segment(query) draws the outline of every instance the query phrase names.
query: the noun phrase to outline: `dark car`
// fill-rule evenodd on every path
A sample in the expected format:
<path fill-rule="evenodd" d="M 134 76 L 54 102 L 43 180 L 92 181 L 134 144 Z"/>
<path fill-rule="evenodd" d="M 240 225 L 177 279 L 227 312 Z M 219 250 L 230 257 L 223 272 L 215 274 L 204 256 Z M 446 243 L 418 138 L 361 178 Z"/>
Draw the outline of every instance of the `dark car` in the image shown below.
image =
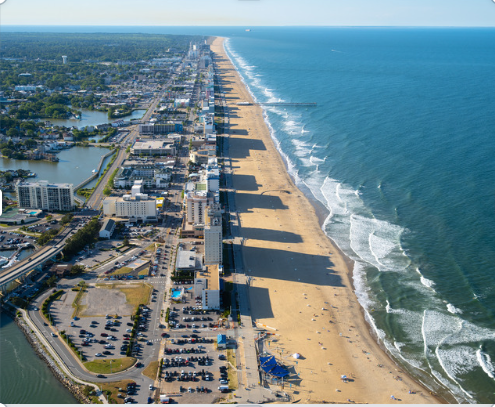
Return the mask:
<path fill-rule="evenodd" d="M 105 378 L 107 377 L 102 374 L 99 374 L 95 377 L 100 378 Z"/>
<path fill-rule="evenodd" d="M 102 354 L 109 355 L 111 354 L 111 352 L 107 350 L 102 352 L 104 353 Z"/>

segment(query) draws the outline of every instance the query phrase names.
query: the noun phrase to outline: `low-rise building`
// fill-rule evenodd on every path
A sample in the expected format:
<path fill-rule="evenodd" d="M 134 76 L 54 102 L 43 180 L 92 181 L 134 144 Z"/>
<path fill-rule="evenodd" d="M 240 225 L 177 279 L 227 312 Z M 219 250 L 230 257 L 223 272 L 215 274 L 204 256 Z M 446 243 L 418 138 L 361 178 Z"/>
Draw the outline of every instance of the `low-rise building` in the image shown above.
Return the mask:
<path fill-rule="evenodd" d="M 110 239 L 110 238 L 113 233 L 115 229 L 116 225 L 115 221 L 112 219 L 106 219 L 103 224 L 100 230 L 99 235 L 100 238 Z"/>
<path fill-rule="evenodd" d="M 174 144 L 174 140 L 170 139 L 166 139 L 164 140 L 154 140 L 140 141 L 136 142 L 131 149 L 132 154 L 140 155 L 141 154 L 148 156 L 176 156 L 176 148 Z"/>
<path fill-rule="evenodd" d="M 145 222 L 152 221 L 157 221 L 157 213 L 156 202 L 154 198 L 150 197 L 146 194 L 137 194 L 134 198 L 130 195 L 125 195 L 122 197 L 107 197 L 103 202 L 103 212 L 105 216 L 114 216 L 120 218 L 125 218 L 132 222 L 141 221 Z"/>
<path fill-rule="evenodd" d="M 226 349 L 227 345 L 227 338 L 225 334 L 218 334 L 217 337 L 217 348 L 220 349 Z"/>

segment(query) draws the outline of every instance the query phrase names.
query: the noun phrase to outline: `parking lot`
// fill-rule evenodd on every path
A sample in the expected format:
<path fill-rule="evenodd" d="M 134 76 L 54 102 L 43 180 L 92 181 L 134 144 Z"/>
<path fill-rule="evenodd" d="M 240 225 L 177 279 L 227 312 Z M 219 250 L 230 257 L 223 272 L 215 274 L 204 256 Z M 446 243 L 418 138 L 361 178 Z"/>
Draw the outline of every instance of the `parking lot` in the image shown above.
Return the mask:
<path fill-rule="evenodd" d="M 78 291 L 66 291 L 59 301 L 55 301 L 50 308 L 55 324 L 56 329 L 60 331 L 64 330 L 77 347 L 81 350 L 88 361 L 101 360 L 126 357 L 127 348 L 130 344 L 130 335 L 133 325 L 131 316 L 135 311 L 135 307 L 126 300 L 126 295 L 115 287 L 104 288 L 89 286 L 86 293 L 79 301 L 77 316 L 73 317 L 75 311 L 74 304 Z M 146 307 L 142 309 L 137 328 L 137 335 L 130 355 L 139 359 L 152 348 L 159 345 L 160 337 L 159 332 L 154 336 L 148 333 L 150 323 L 156 315 L 156 311 Z"/>
<path fill-rule="evenodd" d="M 226 362 L 224 352 L 215 349 L 214 335 L 182 334 L 166 339 L 160 386 L 160 394 L 165 394 L 174 400 L 174 395 L 180 395 L 180 403 L 195 404 L 209 404 L 222 395 L 217 388 L 222 385 L 228 386 Z"/>
<path fill-rule="evenodd" d="M 28 243 L 33 245 L 37 238 L 21 233 L 4 231 L 0 231 L 0 247 L 4 248 L 15 249 L 20 245 Z M 1 251 L 0 254 L 1 256 Z"/>

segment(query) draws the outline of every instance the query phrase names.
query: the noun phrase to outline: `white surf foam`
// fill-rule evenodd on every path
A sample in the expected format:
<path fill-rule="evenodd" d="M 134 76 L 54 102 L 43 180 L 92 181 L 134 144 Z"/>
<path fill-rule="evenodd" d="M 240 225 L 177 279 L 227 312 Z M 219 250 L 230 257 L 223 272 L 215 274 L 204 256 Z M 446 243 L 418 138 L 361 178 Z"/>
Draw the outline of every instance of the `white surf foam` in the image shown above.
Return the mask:
<path fill-rule="evenodd" d="M 479 365 L 483 370 L 491 379 L 495 379 L 495 368 L 492 363 L 489 355 L 482 351 L 482 347 L 480 344 L 480 348 L 476 351 L 476 355 L 477 361 Z"/>
<path fill-rule="evenodd" d="M 289 122 L 296 129 L 300 125 L 299 138 L 304 136 L 304 126 L 298 123 L 284 111 L 277 112 L 273 107 L 263 107 L 263 116 L 277 148 L 287 164 L 288 170 L 297 183 L 302 183 L 309 188 L 315 197 L 326 206 L 330 213 L 323 225 L 324 231 L 335 241 L 338 246 L 354 260 L 353 281 L 357 297 L 364 309 L 366 318 L 379 338 L 384 342 L 391 353 L 400 354 L 402 346 L 389 343 L 383 330 L 379 329 L 369 311 L 376 306 L 366 279 L 366 268 L 371 265 L 382 271 L 404 271 L 410 261 L 400 245 L 400 240 L 403 229 L 389 222 L 376 219 L 367 207 L 355 189 L 328 177 L 318 171 L 313 171 L 306 174 L 303 179 L 299 176 L 297 168 L 286 153 L 282 149 L 276 133 L 269 120 L 267 112 L 278 114 Z M 438 344 L 450 344 L 455 350 L 457 346 L 451 333 L 459 331 L 459 316 L 434 312 L 429 314 L 410 315 L 410 311 L 392 309 L 387 302 L 387 312 L 399 315 L 405 321 L 415 317 L 414 323 L 410 323 L 411 331 L 421 332 L 421 336 L 413 339 L 416 344 L 423 341 L 426 359 L 431 373 L 455 395 L 456 399 L 464 401 L 472 401 L 455 377 L 461 370 L 456 366 L 463 361 L 458 359 L 459 353 L 451 353 Z M 274 92 L 262 84 L 260 78 L 243 59 L 237 59 L 238 55 L 231 53 L 236 59 L 243 72 L 239 72 L 242 80 L 255 101 L 258 101 L 244 78 L 245 75 L 264 97 L 277 98 Z M 418 269 L 422 285 L 434 293 L 435 283 L 421 275 Z M 317 161 L 311 156 L 307 157 L 307 151 L 300 149 L 298 153 L 312 165 Z M 484 337 L 471 330 L 463 336 L 463 340 Z M 421 362 L 408 359 L 401 355 L 402 359 L 413 366 L 421 369 Z M 437 360 L 445 372 L 446 378 L 429 361 Z M 226 49 L 230 45 L 226 41 Z M 308 149 L 306 145 L 300 148 Z"/>
<path fill-rule="evenodd" d="M 449 303 L 448 302 L 447 307 L 448 311 L 453 314 L 462 314 L 462 310 L 461 310 L 453 305 Z"/>

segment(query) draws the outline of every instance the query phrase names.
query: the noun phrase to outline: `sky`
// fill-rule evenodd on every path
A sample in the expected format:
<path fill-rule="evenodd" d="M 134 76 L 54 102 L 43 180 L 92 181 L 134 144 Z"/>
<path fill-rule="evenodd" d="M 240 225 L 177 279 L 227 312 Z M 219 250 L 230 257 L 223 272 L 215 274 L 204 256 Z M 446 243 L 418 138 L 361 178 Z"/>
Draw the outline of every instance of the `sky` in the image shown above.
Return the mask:
<path fill-rule="evenodd" d="M 286 0 L 6 0 L 2 5 L 0 0 L 0 25 L 108 25 L 125 26 L 129 25 L 142 26 L 150 25 L 167 26 L 282 26 L 286 25 L 319 26 L 480 26 L 491 27 L 495 26 L 495 0 Z"/>

